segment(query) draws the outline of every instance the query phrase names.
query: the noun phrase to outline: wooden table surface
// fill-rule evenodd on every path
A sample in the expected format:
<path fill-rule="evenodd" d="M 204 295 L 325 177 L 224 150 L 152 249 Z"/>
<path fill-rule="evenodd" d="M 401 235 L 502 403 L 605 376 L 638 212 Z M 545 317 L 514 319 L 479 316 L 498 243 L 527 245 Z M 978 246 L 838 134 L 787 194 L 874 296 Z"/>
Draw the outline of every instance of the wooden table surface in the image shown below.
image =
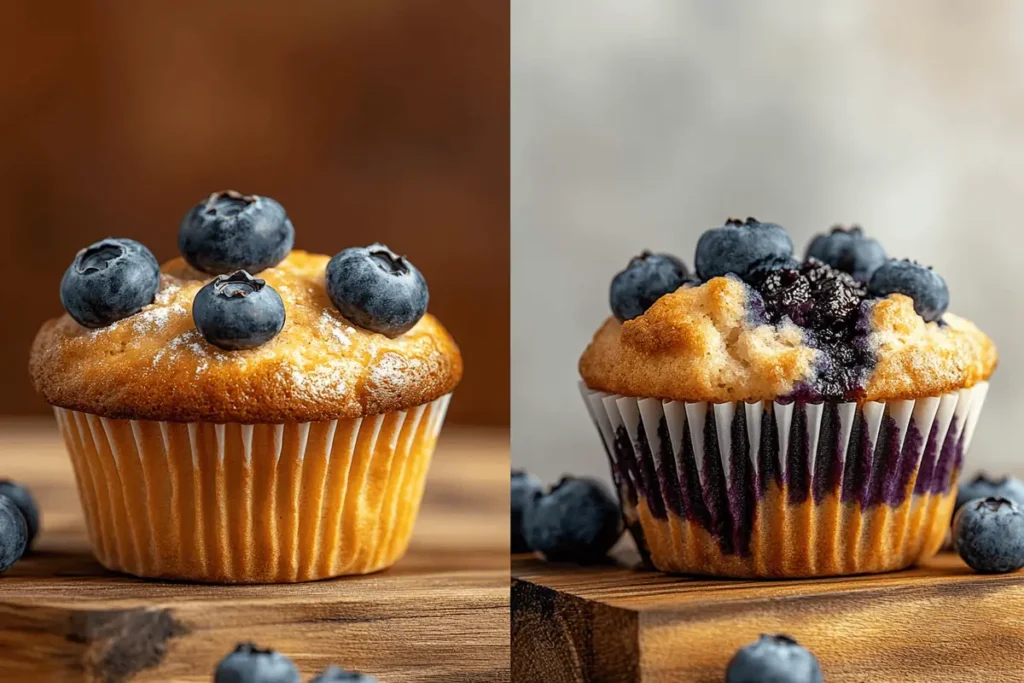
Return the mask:
<path fill-rule="evenodd" d="M 731 580 L 672 576 L 638 568 L 634 550 L 624 549 L 617 564 L 593 567 L 550 564 L 528 555 L 512 558 L 512 680 L 650 682 L 720 683 L 733 652 L 762 633 L 788 633 L 817 654 L 829 683 L 983 682 L 1024 681 L 1024 572 L 1002 575 L 978 575 L 953 554 L 941 554 L 921 567 L 887 574 L 822 579 L 779 581 Z"/>
<path fill-rule="evenodd" d="M 393 568 L 375 575 L 284 586 L 215 586 L 142 580 L 104 570 L 91 556 L 69 462 L 52 420 L 0 422 L 0 478 L 10 478 L 30 486 L 43 512 L 42 531 L 34 552 L 0 577 L 0 681 L 140 681 L 209 681 L 216 662 L 241 641 L 251 640 L 280 650 L 295 660 L 306 681 L 330 662 L 378 674 L 382 681 L 509 681 L 508 434 L 504 431 L 445 428 L 432 464 L 423 505 L 408 555 Z"/>

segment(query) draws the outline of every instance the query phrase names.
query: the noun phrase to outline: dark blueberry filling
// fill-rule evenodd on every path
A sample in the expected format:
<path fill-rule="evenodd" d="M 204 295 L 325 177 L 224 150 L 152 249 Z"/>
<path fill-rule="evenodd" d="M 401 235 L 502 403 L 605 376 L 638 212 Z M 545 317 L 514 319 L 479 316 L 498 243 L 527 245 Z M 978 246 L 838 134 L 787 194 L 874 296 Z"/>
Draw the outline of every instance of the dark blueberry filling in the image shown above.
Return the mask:
<path fill-rule="evenodd" d="M 746 281 L 753 290 L 749 305 L 756 322 L 778 325 L 788 320 L 805 331 L 805 344 L 820 351 L 814 379 L 795 388 L 789 399 L 807 401 L 857 399 L 862 390 L 875 361 L 869 342 L 869 333 L 867 293 L 865 286 L 850 275 L 812 258 L 797 267 L 764 266 L 752 272 Z"/>

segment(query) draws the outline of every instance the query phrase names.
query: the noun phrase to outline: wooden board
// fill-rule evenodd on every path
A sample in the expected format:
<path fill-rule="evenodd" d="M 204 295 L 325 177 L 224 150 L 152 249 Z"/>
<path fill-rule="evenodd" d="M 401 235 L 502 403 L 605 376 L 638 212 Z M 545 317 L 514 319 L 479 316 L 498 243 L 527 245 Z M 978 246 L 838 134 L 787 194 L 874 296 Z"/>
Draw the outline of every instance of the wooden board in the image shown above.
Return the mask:
<path fill-rule="evenodd" d="M 762 633 L 788 633 L 817 654 L 828 682 L 897 683 L 946 681 L 983 682 L 1024 680 L 1024 574 L 981 576 L 970 571 L 957 556 L 943 554 L 921 567 L 890 574 L 829 579 L 780 581 L 721 580 L 675 577 L 641 569 L 629 550 L 608 566 L 586 567 L 547 564 L 529 555 L 512 559 L 512 678 L 517 681 L 619 681 L 720 683 L 733 652 Z"/>
<path fill-rule="evenodd" d="M 509 681 L 508 538 L 508 432 L 445 429 L 432 465 L 423 507 L 409 553 L 395 568 L 375 575 L 287 586 L 214 586 L 141 580 L 105 571 L 90 555 L 69 462 L 52 421 L 0 423 L 0 478 L 12 478 L 31 486 L 43 509 L 43 528 L 36 551 L 0 577 L 0 681 L 87 681 L 91 682 L 210 681 L 214 665 L 240 641 L 251 640 L 283 651 L 297 663 L 305 681 L 330 662 L 378 674 L 383 681 Z"/>

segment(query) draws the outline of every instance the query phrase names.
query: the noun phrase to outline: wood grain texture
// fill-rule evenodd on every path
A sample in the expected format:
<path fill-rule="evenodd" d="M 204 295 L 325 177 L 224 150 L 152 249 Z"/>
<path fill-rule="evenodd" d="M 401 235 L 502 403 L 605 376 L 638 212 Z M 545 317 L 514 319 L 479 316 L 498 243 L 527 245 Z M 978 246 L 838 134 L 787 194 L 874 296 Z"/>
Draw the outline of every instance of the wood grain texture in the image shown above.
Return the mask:
<path fill-rule="evenodd" d="M 968 682 L 1024 680 L 1019 668 L 1024 658 L 1024 575 L 981 576 L 972 572 L 956 556 L 944 553 L 920 567 L 891 574 L 824 579 L 781 581 L 719 580 L 675 577 L 640 569 L 630 550 L 609 566 L 587 567 L 547 564 L 529 555 L 512 559 L 512 678 L 518 681 L 620 681 L 721 683 L 728 660 L 737 649 L 763 633 L 783 632 L 792 635 L 819 657 L 828 682 L 886 683 L 946 680 Z"/>
<path fill-rule="evenodd" d="M 0 474 L 31 486 L 43 509 L 43 526 L 36 550 L 0 578 L 0 681 L 86 681 L 90 682 L 209 681 L 216 662 L 241 641 L 250 640 L 279 649 L 294 659 L 305 679 L 331 662 L 375 673 L 385 681 L 505 681 L 509 680 L 508 537 L 508 440 L 506 431 L 446 429 L 442 434 L 429 477 L 423 507 L 408 555 L 391 570 L 363 577 L 282 586 L 217 586 L 145 581 L 105 571 L 90 554 L 68 460 L 51 421 L 30 423 L 0 423 Z"/>

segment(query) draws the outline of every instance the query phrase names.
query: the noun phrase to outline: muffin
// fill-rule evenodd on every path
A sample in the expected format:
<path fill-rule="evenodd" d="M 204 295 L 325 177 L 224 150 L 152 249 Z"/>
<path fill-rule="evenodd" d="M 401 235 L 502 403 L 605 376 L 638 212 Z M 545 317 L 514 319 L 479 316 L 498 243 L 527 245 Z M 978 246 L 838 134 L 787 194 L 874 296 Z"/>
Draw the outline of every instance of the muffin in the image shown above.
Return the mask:
<path fill-rule="evenodd" d="M 185 215 L 178 239 L 183 255 L 162 266 L 141 243 L 119 239 L 105 239 L 78 253 L 60 285 L 66 315 L 42 325 L 31 350 L 30 369 L 36 388 L 53 407 L 73 464 L 93 551 L 106 568 L 145 577 L 231 583 L 295 582 L 377 571 L 396 563 L 407 547 L 423 491 L 426 472 L 452 391 L 462 376 L 462 359 L 450 334 L 426 309 L 428 294 L 422 275 L 405 259 L 381 245 L 344 250 L 333 258 L 292 250 L 294 230 L 282 207 L 271 199 L 229 192 L 215 194 Z"/>
<path fill-rule="evenodd" d="M 948 528 L 964 454 L 969 446 L 998 356 L 993 342 L 970 321 L 946 312 L 950 292 L 937 272 L 911 261 L 888 259 L 880 244 L 857 229 L 836 228 L 813 239 L 803 262 L 794 258 L 792 243 L 784 228 L 750 218 L 707 231 L 698 243 L 694 274 L 676 257 L 644 252 L 612 280 L 612 316 L 602 325 L 580 359 L 581 390 L 608 457 L 626 522 L 643 554 L 661 571 L 735 577 L 806 577 L 878 572 L 904 568 L 937 552 Z"/>

